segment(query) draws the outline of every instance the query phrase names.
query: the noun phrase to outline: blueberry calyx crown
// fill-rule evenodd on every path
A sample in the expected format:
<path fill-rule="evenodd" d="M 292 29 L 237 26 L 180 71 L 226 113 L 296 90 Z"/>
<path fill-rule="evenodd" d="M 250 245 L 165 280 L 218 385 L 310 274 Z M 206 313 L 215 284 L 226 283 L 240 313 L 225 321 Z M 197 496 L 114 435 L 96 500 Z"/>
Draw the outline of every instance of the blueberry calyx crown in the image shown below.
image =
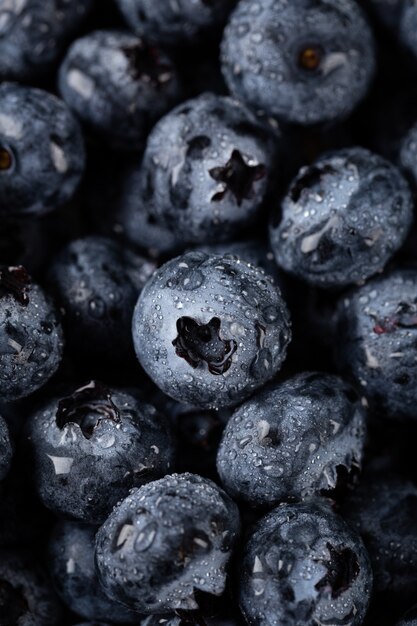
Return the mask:
<path fill-rule="evenodd" d="M 382 334 L 395 332 L 399 328 L 405 329 L 410 328 L 417 328 L 417 303 L 410 303 L 400 302 L 393 316 L 377 320 L 374 326 L 373 331 L 377 334 Z"/>
<path fill-rule="evenodd" d="M 31 280 L 29 275 L 23 266 L 0 266 L 0 297 L 3 297 L 7 295 L 12 295 L 17 302 L 24 306 L 27 306 L 29 302 L 29 296 L 28 291 Z"/>
<path fill-rule="evenodd" d="M 229 190 L 234 196 L 239 207 L 245 199 L 250 199 L 253 195 L 253 183 L 265 177 L 266 173 L 266 168 L 264 164 L 252 165 L 248 164 L 244 159 L 240 151 L 236 149 L 234 149 L 228 162 L 223 166 L 213 168 L 209 170 L 209 174 L 216 182 L 223 183 L 223 189 L 212 196 L 211 201 L 221 201 Z"/>
<path fill-rule="evenodd" d="M 294 203 L 298 202 L 304 190 L 314 187 L 316 184 L 320 183 L 321 177 L 327 174 L 335 174 L 336 170 L 329 164 L 313 166 L 308 168 L 306 172 L 297 178 L 290 190 L 290 195 L 291 199 Z"/>
<path fill-rule="evenodd" d="M 168 65 L 161 63 L 158 50 L 141 42 L 135 45 L 123 47 L 122 50 L 128 61 L 132 75 L 136 80 L 140 80 L 149 83 L 158 88 L 171 79 L 172 75 L 171 69 Z"/>
<path fill-rule="evenodd" d="M 221 339 L 219 331 L 220 331 L 221 322 L 218 317 L 214 317 L 206 324 L 200 324 L 192 318 L 184 316 L 178 319 L 176 324 L 178 335 L 172 342 L 176 350 L 176 354 L 180 357 L 185 359 L 193 368 L 197 368 L 203 361 L 207 364 L 209 372 L 215 375 L 223 374 L 230 368 L 232 361 L 232 357 L 237 349 L 237 341 Z"/>
<path fill-rule="evenodd" d="M 348 548 L 336 548 L 327 542 L 327 547 L 330 556 L 329 560 L 324 562 L 328 571 L 323 578 L 315 585 L 316 590 L 326 593 L 330 592 L 332 598 L 334 599 L 338 597 L 343 593 L 348 590 L 352 583 L 357 577 L 360 570 L 356 555 L 353 551 Z"/>
<path fill-rule="evenodd" d="M 90 383 L 78 389 L 70 396 L 59 401 L 56 416 L 56 423 L 59 429 L 63 429 L 68 423 L 78 424 L 85 438 L 90 439 L 92 436 L 97 425 L 104 419 L 109 419 L 117 423 L 120 423 L 120 414 L 118 409 L 112 400 L 112 394 L 111 390 L 101 383 L 96 381 L 91 381 Z"/>
<path fill-rule="evenodd" d="M 29 608 L 26 599 L 21 591 L 13 587 L 8 581 L 0 579 L 0 624 L 7 624 L 10 626 L 17 626 L 20 622 L 21 617 L 28 613 Z"/>
<path fill-rule="evenodd" d="M 298 65 L 304 70 L 308 72 L 314 72 L 319 68 L 322 61 L 323 55 L 323 51 L 321 47 L 313 44 L 304 47 L 299 51 L 298 58 Z"/>
<path fill-rule="evenodd" d="M 11 153 L 8 149 L 3 146 L 0 146 L 0 172 L 10 170 L 13 164 L 13 158 Z"/>

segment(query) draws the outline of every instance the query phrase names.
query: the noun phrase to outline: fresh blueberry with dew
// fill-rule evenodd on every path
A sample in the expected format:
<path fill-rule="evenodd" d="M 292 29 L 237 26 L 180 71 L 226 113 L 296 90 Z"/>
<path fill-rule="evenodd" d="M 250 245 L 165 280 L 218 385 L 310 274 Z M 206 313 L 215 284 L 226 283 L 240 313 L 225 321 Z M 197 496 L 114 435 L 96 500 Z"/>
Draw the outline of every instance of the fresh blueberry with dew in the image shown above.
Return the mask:
<path fill-rule="evenodd" d="M 127 22 L 134 32 L 149 39 L 164 45 L 173 46 L 190 43 L 198 43 L 206 36 L 220 33 L 230 11 L 237 0 L 181 0 L 181 2 L 167 2 L 163 0 L 116 0 L 119 7 Z"/>
<path fill-rule="evenodd" d="M 135 202 L 126 209 L 122 223 L 128 237 L 141 246 L 149 246 L 148 229 L 161 229 L 174 235 L 178 247 L 193 244 L 224 241 L 235 238 L 238 232 L 261 217 L 262 206 L 276 165 L 274 161 L 275 148 L 269 135 L 244 106 L 232 98 L 206 93 L 180 105 L 163 117 L 155 126 L 149 136 L 138 179 Z M 144 220 L 148 223 L 148 228 L 141 227 Z"/>
<path fill-rule="evenodd" d="M 2 401 L 9 402 L 29 395 L 44 385 L 57 370 L 61 360 L 63 348 L 63 338 L 61 326 L 54 308 L 49 298 L 39 286 L 35 284 L 22 266 L 2 266 L 0 268 L 0 394 Z"/>
<path fill-rule="evenodd" d="M 63 320 L 67 340 L 68 348 L 75 357 L 90 362 L 94 360 L 107 364 L 112 363 L 125 364 L 127 359 L 134 355 L 131 332 L 131 321 L 134 307 L 141 290 L 155 269 L 155 264 L 138 255 L 126 246 L 108 238 L 93 235 L 70 242 L 52 262 L 49 273 L 49 285 L 64 313 Z"/>
<path fill-rule="evenodd" d="M 404 242 L 410 228 L 413 216 L 413 199 L 407 182 L 396 166 L 383 158 L 364 149 L 355 147 L 342 150 L 321 157 L 311 165 L 302 168 L 291 184 L 282 204 L 282 219 L 277 218 L 278 209 L 274 211 L 270 229 L 270 240 L 278 265 L 306 282 L 324 288 L 338 288 L 354 283 L 361 283 L 372 275 L 382 271 L 385 265 Z"/>
<path fill-rule="evenodd" d="M 1 25 L 0 40 L 0 78 L 22 82 L 29 82 L 45 76 L 54 69 L 67 45 L 76 32 L 82 27 L 91 10 L 94 0 L 73 0 L 69 1 L 45 0 L 26 0 L 22 2 L 14 0 L 1 2 L 0 11 L 0 21 Z"/>
<path fill-rule="evenodd" d="M 231 94 L 257 112 L 261 111 L 268 117 L 278 118 L 286 122 L 308 125 L 334 121 L 347 117 L 365 96 L 372 80 L 375 67 L 375 56 L 372 32 L 359 5 L 353 0 L 290 0 L 258 0 L 254 6 L 252 0 L 241 0 L 232 14 L 225 31 L 222 46 L 222 65 L 223 73 Z"/>
<path fill-rule="evenodd" d="M 99 583 L 95 569 L 94 559 L 96 527 L 69 521 L 60 521 L 55 525 L 49 541 L 48 554 L 49 571 L 57 592 L 65 605 L 75 613 L 85 619 L 98 620 L 105 619 L 116 624 L 138 624 L 139 616 L 107 597 Z"/>
<path fill-rule="evenodd" d="M 68 201 L 74 194 L 79 184 L 84 171 L 85 160 L 83 139 L 79 124 L 63 101 L 43 90 L 22 86 L 12 83 L 2 83 L 0 89 L 0 214 L 6 216 L 44 213 L 58 207 Z"/>
<path fill-rule="evenodd" d="M 197 591 L 217 596 L 223 593 L 226 581 L 226 569 L 240 530 L 239 516 L 237 506 L 214 482 L 192 474 L 186 473 L 170 475 L 130 492 L 129 496 L 115 507 L 96 535 L 96 563 L 101 584 L 109 597 L 144 614 L 165 613 L 172 611 L 192 611 L 198 609 Z"/>
<path fill-rule="evenodd" d="M 133 317 L 133 340 L 137 356 L 144 369 L 161 390 L 178 401 L 206 408 L 217 408 L 235 405 L 247 398 L 275 375 L 283 363 L 291 336 L 289 315 L 279 289 L 263 271 L 236 257 L 224 257 L 193 251 L 171 260 L 157 270 L 145 286 L 139 298 Z"/>
<path fill-rule="evenodd" d="M 137 399 L 134 394 L 127 391 L 112 389 L 96 381 L 91 381 L 68 396 L 50 401 L 30 418 L 28 426 L 28 442 L 33 464 L 33 474 L 39 498 L 45 506 L 60 515 L 92 524 L 99 524 L 104 521 L 114 505 L 129 492 L 131 488 L 140 486 L 165 474 L 171 469 L 173 461 L 173 443 L 168 425 L 152 406 Z"/>
<path fill-rule="evenodd" d="M 0 480 L 3 480 L 7 475 L 10 469 L 12 459 L 13 455 L 13 449 L 8 427 L 6 422 L 4 418 L 0 414 Z"/>
<path fill-rule="evenodd" d="M 338 314 L 338 340 L 336 349 L 338 366 L 356 382 L 374 409 L 392 418 L 417 418 L 417 271 L 412 268 L 393 270 L 378 278 L 374 278 L 365 285 L 347 294 L 340 300 Z"/>
<path fill-rule="evenodd" d="M 4 550 L 0 551 L 0 623 L 5 626 L 62 626 L 62 611 L 61 606 L 44 572 L 36 562 L 35 558 L 17 551 Z"/>
<path fill-rule="evenodd" d="M 315 495 L 335 498 L 348 486 L 360 469 L 365 439 L 365 414 L 359 397 L 351 386 L 333 374 L 309 373 L 300 374 L 281 383 L 275 383 L 245 402 L 236 410 L 227 424 L 217 453 L 217 467 L 223 486 L 232 498 L 244 501 L 253 506 L 272 506 L 281 502 L 303 500 Z"/>
<path fill-rule="evenodd" d="M 176 69 L 167 54 L 134 35 L 123 31 L 108 31 L 100 30 L 88 34 L 74 42 L 69 49 L 60 69 L 59 78 L 59 88 L 63 98 L 71 109 L 79 118 L 86 128 L 114 148 L 125 150 L 142 150 L 148 132 L 156 120 L 180 100 L 181 90 Z"/>
<path fill-rule="evenodd" d="M 363 622 L 369 602 L 372 584 L 372 573 L 368 555 L 360 538 L 349 527 L 344 520 L 323 503 L 314 500 L 304 503 L 280 505 L 257 523 L 243 551 L 243 555 L 238 569 L 240 606 L 247 623 L 253 626 L 308 626 L 315 624 L 338 624 L 360 626 Z"/>
<path fill-rule="evenodd" d="M 370 556 L 374 577 L 374 595 L 383 603 L 404 608 L 415 601 L 415 592 L 417 581 L 417 530 L 415 522 L 417 513 L 417 487 L 412 483 L 394 476 L 387 476 L 374 471 L 364 476 L 359 486 L 344 502 L 342 510 L 343 516 L 362 537 Z"/>

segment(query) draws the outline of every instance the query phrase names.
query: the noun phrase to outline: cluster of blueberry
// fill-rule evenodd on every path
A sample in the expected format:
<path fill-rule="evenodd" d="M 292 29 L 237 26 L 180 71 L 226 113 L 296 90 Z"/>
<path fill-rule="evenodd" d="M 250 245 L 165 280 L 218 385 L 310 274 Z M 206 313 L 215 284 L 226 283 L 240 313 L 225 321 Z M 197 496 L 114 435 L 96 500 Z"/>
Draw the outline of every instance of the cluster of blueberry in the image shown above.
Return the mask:
<path fill-rule="evenodd" d="M 417 626 L 417 473 L 414 444 L 417 432 L 417 232 L 413 216 L 417 195 L 417 2 L 408 0 L 0 0 L 0 626 Z"/>

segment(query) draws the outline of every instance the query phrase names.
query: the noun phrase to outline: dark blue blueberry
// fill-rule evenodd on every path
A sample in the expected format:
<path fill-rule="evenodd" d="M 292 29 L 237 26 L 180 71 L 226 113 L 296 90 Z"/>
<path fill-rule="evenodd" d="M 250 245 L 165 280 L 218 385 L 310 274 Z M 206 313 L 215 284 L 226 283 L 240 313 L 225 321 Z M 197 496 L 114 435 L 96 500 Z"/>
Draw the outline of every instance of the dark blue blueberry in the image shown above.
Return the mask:
<path fill-rule="evenodd" d="M 96 562 L 101 583 L 109 597 L 145 614 L 198 609 L 195 594 L 197 590 L 216 595 L 223 594 L 226 580 L 226 568 L 240 529 L 239 514 L 236 506 L 228 496 L 211 481 L 192 474 L 174 474 L 132 491 L 128 497 L 117 506 L 96 534 Z"/>
<path fill-rule="evenodd" d="M 417 582 L 417 489 L 414 484 L 381 474 L 370 473 L 346 501 L 342 510 L 344 517 L 362 537 L 370 555 L 374 577 L 374 592 L 381 602 L 398 605 L 400 610 L 414 602 Z"/>
<path fill-rule="evenodd" d="M 164 0 L 117 0 L 118 5 L 131 28 L 139 35 L 167 45 L 174 45 L 184 43 L 198 43 L 204 35 L 211 32 L 219 32 L 236 0 L 182 0 L 178 2 L 168 2 Z"/>
<path fill-rule="evenodd" d="M 152 615 L 145 618 L 140 622 L 140 626 L 240 626 L 243 624 L 240 620 L 232 618 L 224 618 L 217 616 L 213 619 L 203 617 L 199 619 L 198 616 L 194 616 L 192 612 L 189 616 L 180 611 L 181 615 L 172 614 Z"/>
<path fill-rule="evenodd" d="M 397 622 L 396 626 L 417 626 L 417 607 L 414 607 L 408 611 L 407 612 L 401 620 Z"/>
<path fill-rule="evenodd" d="M 0 551 L 0 625 L 5 626 L 62 626 L 62 618 L 61 607 L 42 570 L 35 564 L 35 560 L 18 552 Z"/>
<path fill-rule="evenodd" d="M 365 434 L 365 415 L 358 396 L 352 387 L 336 376 L 316 373 L 304 373 L 262 391 L 239 407 L 227 424 L 218 450 L 217 463 L 218 471 L 224 487 L 231 496 L 253 505 L 271 506 L 280 502 L 304 499 L 314 495 L 337 496 L 337 489 L 342 489 L 360 468 L 362 459 Z"/>
<path fill-rule="evenodd" d="M 177 107 L 158 122 L 149 136 L 137 184 L 135 203 L 126 208 L 122 223 L 128 237 L 140 246 L 149 246 L 149 227 L 157 233 L 160 229 L 174 236 L 177 247 L 183 247 L 188 243 L 203 243 L 223 241 L 234 238 L 243 227 L 254 222 L 259 216 L 272 174 L 274 153 L 270 138 L 252 116 L 241 104 L 231 98 L 206 93 Z M 155 237 L 154 247 L 158 248 L 158 238 Z M 148 223 L 148 228 L 143 228 L 144 221 Z M 161 245 L 166 246 L 164 237 Z"/>
<path fill-rule="evenodd" d="M 25 87 L 10 83 L 3 83 L 0 88 L 0 214 L 7 215 L 33 213 L 37 214 L 54 209 L 70 199 L 76 190 L 84 170 L 84 150 L 82 134 L 77 122 L 63 101 L 43 90 Z"/>
<path fill-rule="evenodd" d="M 141 289 L 155 269 L 155 265 L 113 240 L 97 236 L 91 236 L 73 241 L 65 247 L 53 262 L 49 276 L 51 288 L 65 313 L 64 324 L 69 348 L 77 359 L 100 360 L 106 363 L 119 363 L 123 365 L 126 359 L 134 354 L 131 333 L 131 321 L 134 307 Z"/>
<path fill-rule="evenodd" d="M 359 6 L 352 0 L 258 0 L 254 5 L 252 0 L 240 0 L 225 31 L 222 47 L 222 65 L 225 78 L 231 93 L 255 111 L 261 110 L 267 115 L 298 124 L 313 124 L 347 117 L 366 93 L 373 75 L 375 62 L 372 34 Z"/>
<path fill-rule="evenodd" d="M 9 472 L 13 454 L 13 450 L 8 427 L 6 422 L 4 418 L 0 414 L 0 480 L 3 480 Z"/>
<path fill-rule="evenodd" d="M 407 132 L 403 138 L 400 146 L 399 157 L 399 164 L 409 175 L 414 183 L 414 187 L 417 187 L 417 123 L 407 131 Z"/>
<path fill-rule="evenodd" d="M 173 445 L 167 423 L 152 406 L 136 399 L 131 393 L 107 388 L 100 383 L 94 381 L 78 389 L 70 396 L 50 402 L 30 418 L 28 436 L 33 463 L 33 471 L 39 497 L 46 507 L 60 514 L 93 524 L 99 524 L 104 520 L 118 500 L 126 496 L 130 488 L 137 487 L 162 476 L 170 470 L 173 459 Z"/>
<path fill-rule="evenodd" d="M 71 610 L 86 619 L 97 620 L 105 619 L 115 624 L 138 624 L 139 616 L 121 605 L 110 600 L 105 594 L 98 580 L 95 569 L 94 558 L 96 528 L 73 522 L 58 522 L 54 529 L 49 543 L 48 558 L 50 574 L 60 598 Z"/>
<path fill-rule="evenodd" d="M 248 623 L 252 626 L 311 626 L 315 624 L 361 626 L 369 603 L 372 584 L 372 574 L 369 558 L 361 540 L 338 515 L 323 503 L 311 501 L 306 503 L 279 506 L 258 522 L 244 550 L 239 572 L 240 580 L 239 596 L 241 609 Z"/>
<path fill-rule="evenodd" d="M 275 375 L 283 363 L 291 336 L 289 315 L 279 290 L 264 272 L 235 257 L 222 257 L 195 251 L 183 255 L 168 262 L 155 272 L 144 288 L 136 306 L 133 318 L 133 339 L 138 359 L 145 370 L 162 391 L 176 400 L 205 408 L 216 408 L 235 405 L 245 399 Z"/>
<path fill-rule="evenodd" d="M 55 372 L 60 364 L 63 347 L 62 330 L 51 302 L 40 287 L 32 281 L 24 268 L 20 266 L 14 267 L 0 266 L 0 397 L 6 402 L 27 396 L 44 385 Z"/>
<path fill-rule="evenodd" d="M 181 93 L 176 70 L 168 56 L 160 50 L 147 44 L 141 39 L 129 33 L 121 31 L 95 31 L 74 42 L 70 48 L 60 70 L 59 87 L 63 98 L 86 126 L 116 149 L 137 150 L 142 148 L 148 132 L 157 119 L 179 101 Z"/>
<path fill-rule="evenodd" d="M 275 223 L 273 218 L 270 230 L 271 243 L 278 265 L 311 284 L 327 288 L 342 287 L 352 283 L 360 283 L 373 274 L 380 272 L 391 257 L 402 246 L 411 225 L 413 213 L 413 200 L 408 184 L 398 169 L 385 159 L 362 148 L 350 148 L 322 157 L 312 165 L 302 168 L 291 184 L 282 205 L 282 221 Z"/>
<path fill-rule="evenodd" d="M 364 286 L 353 291 L 341 300 L 339 310 L 338 339 L 337 343 L 338 363 L 343 371 L 349 374 L 362 388 L 362 392 L 375 408 L 392 417 L 402 417 L 417 418 L 417 272 L 414 268 L 394 271 L 373 279 Z"/>
<path fill-rule="evenodd" d="M 21 81 L 30 81 L 51 70 L 59 59 L 68 42 L 86 18 L 93 4 L 93 0 L 27 0 L 23 1 L 5 0 L 0 5 L 0 78 Z"/>

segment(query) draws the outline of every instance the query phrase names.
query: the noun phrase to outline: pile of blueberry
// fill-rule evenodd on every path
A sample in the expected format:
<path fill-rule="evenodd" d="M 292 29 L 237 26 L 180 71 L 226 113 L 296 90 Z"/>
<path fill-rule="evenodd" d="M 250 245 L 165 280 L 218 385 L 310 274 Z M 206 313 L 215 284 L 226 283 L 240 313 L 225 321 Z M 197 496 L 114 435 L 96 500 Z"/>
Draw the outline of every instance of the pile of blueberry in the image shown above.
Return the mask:
<path fill-rule="evenodd" d="M 417 4 L 415 0 L 0 0 L 0 626 L 417 626 L 417 226 L 413 216 L 417 202 Z"/>

